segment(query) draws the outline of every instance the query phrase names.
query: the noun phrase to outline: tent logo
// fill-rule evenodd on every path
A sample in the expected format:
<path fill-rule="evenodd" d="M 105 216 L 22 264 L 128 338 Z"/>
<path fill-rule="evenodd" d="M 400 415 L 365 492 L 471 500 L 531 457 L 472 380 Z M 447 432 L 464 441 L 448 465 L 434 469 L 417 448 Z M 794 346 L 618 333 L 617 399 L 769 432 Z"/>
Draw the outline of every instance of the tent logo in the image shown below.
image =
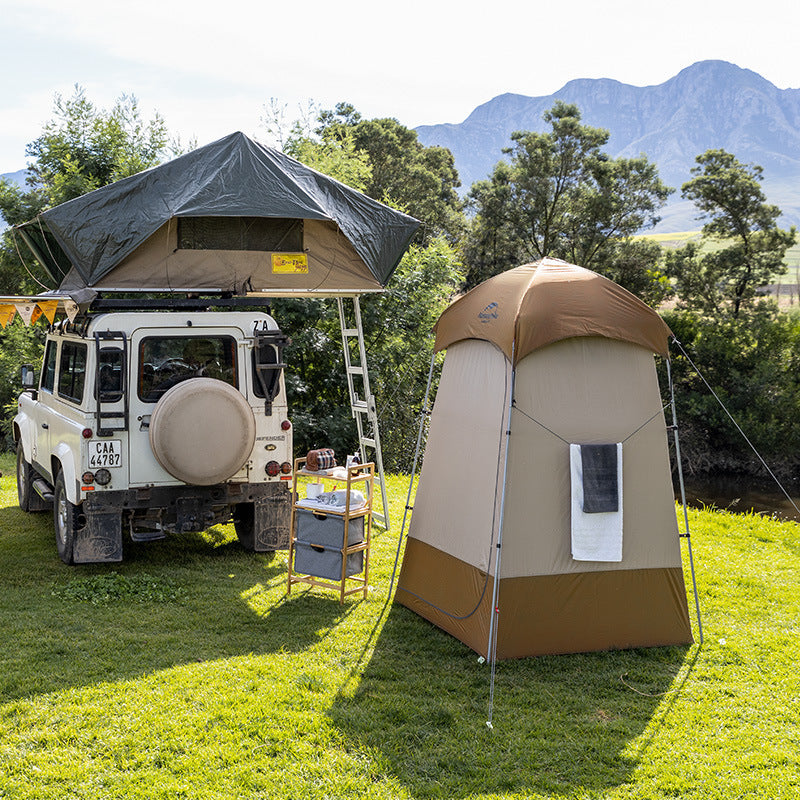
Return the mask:
<path fill-rule="evenodd" d="M 482 311 L 478 313 L 478 317 L 482 323 L 486 323 L 498 318 L 498 305 L 496 302 L 492 302 L 485 307 Z"/>

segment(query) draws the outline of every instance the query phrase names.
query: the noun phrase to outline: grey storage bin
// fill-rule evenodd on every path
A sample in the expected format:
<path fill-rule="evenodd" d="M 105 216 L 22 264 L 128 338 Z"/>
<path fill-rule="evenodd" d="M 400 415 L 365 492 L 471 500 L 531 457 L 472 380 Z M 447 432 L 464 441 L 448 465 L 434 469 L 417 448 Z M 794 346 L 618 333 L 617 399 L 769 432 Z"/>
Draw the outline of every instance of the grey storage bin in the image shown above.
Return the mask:
<path fill-rule="evenodd" d="M 316 545 L 341 550 L 343 546 L 344 520 L 342 516 L 313 511 L 296 509 L 296 540 L 303 543 Z M 347 546 L 363 542 L 364 537 L 364 516 L 349 519 Z"/>
<path fill-rule="evenodd" d="M 341 547 L 326 547 L 304 543 L 297 540 L 294 551 L 294 572 L 337 581 L 341 579 L 343 553 L 341 551 Z M 347 555 L 347 563 L 346 576 L 349 577 L 361 573 L 363 569 L 363 550 Z M 341 539 L 341 524 L 340 526 L 340 541 Z"/>

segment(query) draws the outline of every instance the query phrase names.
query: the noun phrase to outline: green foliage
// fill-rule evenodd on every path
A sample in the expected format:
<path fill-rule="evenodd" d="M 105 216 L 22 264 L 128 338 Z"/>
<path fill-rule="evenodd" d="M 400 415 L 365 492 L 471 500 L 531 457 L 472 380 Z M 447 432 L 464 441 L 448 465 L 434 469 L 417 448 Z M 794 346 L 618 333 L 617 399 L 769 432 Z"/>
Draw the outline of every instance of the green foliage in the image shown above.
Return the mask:
<path fill-rule="evenodd" d="M 776 276 L 786 273 L 784 258 L 788 249 L 796 242 L 796 231 L 793 226 L 789 231 L 778 228 L 777 220 L 781 213 L 777 206 L 768 204 L 761 188 L 762 168 L 756 165 L 745 165 L 725 150 L 710 150 L 696 158 L 697 166 L 692 169 L 693 178 L 682 186 L 682 196 L 693 201 L 702 215 L 698 218 L 708 220 L 702 228 L 702 241 L 720 243 L 724 246 L 709 249 L 693 242 L 675 250 L 667 251 L 665 270 L 674 280 L 681 307 L 717 316 L 729 312 L 736 318 L 742 310 L 751 307 L 760 290 Z"/>
<path fill-rule="evenodd" d="M 270 558 L 243 552 L 230 525 L 204 534 L 181 534 L 153 544 L 126 542 L 123 564 L 65 568 L 55 554 L 50 515 L 25 515 L 17 509 L 11 456 L 0 459 L 0 625 L 6 645 L 0 652 L 0 798 L 31 799 L 162 798 L 269 800 L 337 798 L 491 800 L 617 800 L 766 798 L 792 800 L 800 783 L 796 658 L 800 553 L 795 525 L 757 516 L 689 510 L 706 641 L 700 645 L 519 659 L 497 664 L 493 731 L 485 727 L 490 673 L 471 650 L 401 606 L 386 604 L 408 483 L 389 475 L 392 535 L 377 528 L 372 550 L 369 599 L 339 602 L 336 595 L 320 590 L 286 592 L 286 552 Z M 78 587 L 99 587 L 115 573 L 141 589 L 134 598 L 96 602 L 76 597 Z M 151 582 L 181 595 L 171 601 L 147 596 Z"/>
<path fill-rule="evenodd" d="M 456 191 L 460 184 L 451 151 L 441 147 L 425 147 L 418 140 L 417 133 L 391 118 L 366 120 L 348 103 L 339 103 L 334 110 L 324 110 L 319 113 L 316 133 L 322 143 L 338 142 L 344 138 L 351 142 L 356 150 L 366 155 L 370 169 L 370 175 L 364 190 L 369 196 L 398 208 L 422 221 L 425 225 L 422 235 L 422 242 L 444 235 L 452 244 L 456 241 L 464 226 L 461 204 Z"/>
<path fill-rule="evenodd" d="M 602 149 L 610 138 L 607 131 L 581 124 L 578 106 L 558 102 L 543 117 L 552 128 L 548 133 L 517 132 L 512 135 L 513 145 L 504 151 L 511 159 L 498 163 L 490 179 L 474 184 L 468 198 L 475 215 L 465 246 L 465 258 L 469 268 L 467 283 L 470 287 L 501 271 L 547 256 L 558 257 L 625 281 L 623 285 L 650 300 L 663 298 L 666 285 L 658 269 L 658 255 L 652 247 L 637 246 L 630 241 L 635 232 L 659 222 L 658 211 L 664 204 L 670 191 L 658 178 L 656 167 L 644 157 L 611 159 Z"/>
<path fill-rule="evenodd" d="M 149 123 L 142 119 L 136 98 L 124 94 L 110 111 L 100 109 L 90 102 L 82 88 L 76 86 L 73 96 L 68 99 L 56 94 L 53 118 L 46 123 L 40 136 L 27 147 L 27 155 L 33 159 L 28 165 L 27 185 L 25 190 L 0 180 L 0 213 L 11 226 L 31 219 L 43 210 L 155 165 L 166 156 L 180 152 L 180 142 L 169 142 L 165 123 L 157 113 Z M 18 321 L 0 333 L 0 430 L 7 445 L 9 440 L 11 420 L 15 412 L 15 399 L 19 391 L 19 365 L 23 363 L 40 364 L 43 333 L 41 326 L 25 329 Z M 9 229 L 3 236 L 0 248 L 0 294 L 37 294 L 44 289 L 51 289 L 50 280 L 28 254 L 20 253 Z"/>
<path fill-rule="evenodd" d="M 133 602 L 145 604 L 154 603 L 169 603 L 178 601 L 186 595 L 185 590 L 173 580 L 164 576 L 154 576 L 146 572 L 129 575 L 121 574 L 115 571 L 80 578 L 64 583 L 56 583 L 51 592 L 53 597 L 72 603 L 80 602 L 95 605 L 102 605 L 119 602 Z"/>
<path fill-rule="evenodd" d="M 385 465 L 390 470 L 410 469 L 418 416 L 423 398 L 433 345 L 433 326 L 463 277 L 458 260 L 452 248 L 442 239 L 434 239 L 427 246 L 413 245 L 402 260 L 385 293 L 361 298 L 361 308 L 372 393 L 376 396 Z M 282 329 L 291 337 L 292 343 L 286 350 L 286 384 L 294 430 L 295 451 L 301 454 L 315 447 L 332 446 L 340 456 L 357 449 L 356 432 L 349 406 L 338 315 L 333 301 L 275 300 L 271 308 Z M 351 351 L 352 363 L 360 363 L 358 352 Z M 363 400 L 363 386 L 356 377 L 356 387 Z"/>
<path fill-rule="evenodd" d="M 359 191 L 366 193 L 372 178 L 372 168 L 368 154 L 357 147 L 352 130 L 343 126 L 321 141 L 308 127 L 308 123 L 298 120 L 293 125 L 291 133 L 283 144 L 283 151 L 306 165 L 343 183 Z"/>
<path fill-rule="evenodd" d="M 84 90 L 77 85 L 71 98 L 55 95 L 54 117 L 46 123 L 40 136 L 27 146 L 27 155 L 34 160 L 28 164 L 28 192 L 18 192 L 15 205 L 8 196 L 0 208 L 8 223 L 13 225 L 30 219 L 43 208 L 53 206 L 158 164 L 165 155 L 176 152 L 177 145 L 171 145 L 165 123 L 158 113 L 150 122 L 143 122 L 136 97 L 123 95 L 110 111 L 99 109 L 87 98 Z"/>
<path fill-rule="evenodd" d="M 12 422 L 17 406 L 16 399 L 21 391 L 20 374 L 20 365 L 28 363 L 38 370 L 41 362 L 44 338 L 44 328 L 40 324 L 26 327 L 17 319 L 0 332 L 0 413 L 0 451 L 13 448 Z"/>
<path fill-rule="evenodd" d="M 40 136 L 27 146 L 27 155 L 33 160 L 29 162 L 26 190 L 0 180 L 0 213 L 10 226 L 34 219 L 41 211 L 158 164 L 166 156 L 180 152 L 180 142 L 170 142 L 164 120 L 157 114 L 148 123 L 143 120 L 135 96 L 123 95 L 110 111 L 97 108 L 87 97 L 83 89 L 77 85 L 72 97 L 55 96 L 53 118 L 46 123 Z M 48 279 L 27 261 L 31 273 L 22 268 L 16 247 L 10 240 L 10 233 L 6 232 L 0 255 L 0 291 L 8 294 L 39 292 Z"/>
<path fill-rule="evenodd" d="M 783 479 L 797 479 L 800 453 L 800 317 L 778 312 L 771 306 L 761 306 L 745 317 L 727 316 L 716 320 L 685 311 L 664 312 L 665 320 L 713 389 L 773 471 Z M 768 477 L 755 455 L 687 360 L 673 349 L 672 367 L 681 435 L 681 449 L 686 468 L 693 473 L 738 472 Z"/>

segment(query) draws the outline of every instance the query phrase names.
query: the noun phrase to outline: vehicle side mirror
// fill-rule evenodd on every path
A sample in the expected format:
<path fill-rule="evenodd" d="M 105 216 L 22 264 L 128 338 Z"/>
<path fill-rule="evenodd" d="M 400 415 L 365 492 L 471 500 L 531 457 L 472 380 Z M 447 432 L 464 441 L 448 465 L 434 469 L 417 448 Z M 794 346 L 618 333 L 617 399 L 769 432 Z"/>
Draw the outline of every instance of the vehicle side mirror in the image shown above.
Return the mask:
<path fill-rule="evenodd" d="M 23 389 L 28 390 L 36 388 L 36 375 L 33 366 L 27 364 L 21 366 L 21 383 Z"/>

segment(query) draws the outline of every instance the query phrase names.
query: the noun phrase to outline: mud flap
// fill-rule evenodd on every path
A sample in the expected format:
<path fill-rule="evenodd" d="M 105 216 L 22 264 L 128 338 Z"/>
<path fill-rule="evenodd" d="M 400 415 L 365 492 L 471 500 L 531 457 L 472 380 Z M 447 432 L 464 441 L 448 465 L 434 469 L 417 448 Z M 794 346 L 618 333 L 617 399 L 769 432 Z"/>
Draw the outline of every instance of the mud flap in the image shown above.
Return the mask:
<path fill-rule="evenodd" d="M 254 552 L 266 552 L 289 548 L 291 506 L 290 501 L 290 493 L 286 484 L 271 484 L 275 487 L 272 493 L 256 498 L 254 502 L 253 548 Z"/>
<path fill-rule="evenodd" d="M 86 524 L 76 531 L 73 550 L 73 560 L 75 564 L 115 562 L 122 561 L 122 523 L 120 510 L 95 510 L 86 513 Z"/>

